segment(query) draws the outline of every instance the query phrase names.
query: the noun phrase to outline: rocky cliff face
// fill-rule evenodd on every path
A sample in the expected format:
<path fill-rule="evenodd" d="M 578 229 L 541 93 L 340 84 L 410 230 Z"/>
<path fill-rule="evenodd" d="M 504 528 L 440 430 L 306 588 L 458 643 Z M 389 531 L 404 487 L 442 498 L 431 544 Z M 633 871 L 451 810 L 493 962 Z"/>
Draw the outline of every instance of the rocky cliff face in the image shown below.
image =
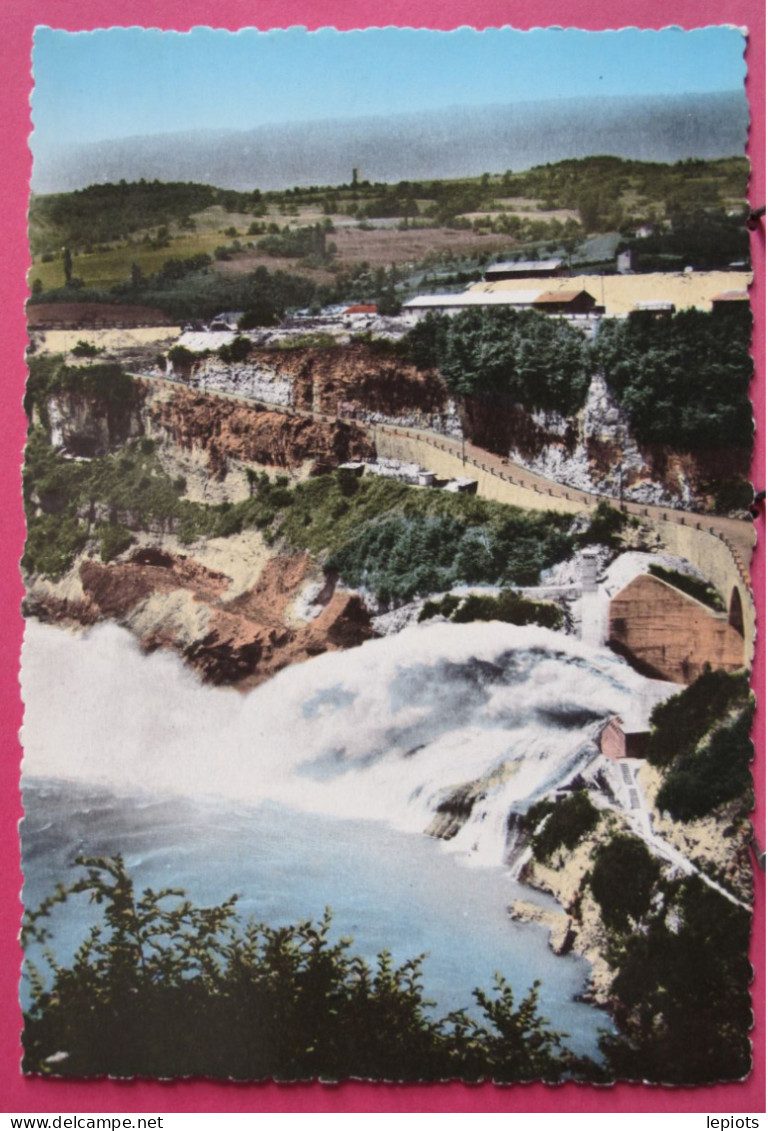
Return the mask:
<path fill-rule="evenodd" d="M 170 475 L 182 474 L 190 482 L 190 497 L 214 503 L 246 497 L 249 487 L 243 468 L 254 465 L 289 472 L 316 474 L 326 473 L 345 461 L 373 459 L 376 451 L 362 426 L 354 421 L 323 421 L 295 414 L 273 411 L 260 404 L 222 396 L 209 396 L 193 389 L 135 378 L 131 398 L 118 407 L 104 403 L 100 397 L 68 392 L 49 397 L 46 406 L 52 446 L 71 455 L 89 458 L 106 454 L 132 439 L 145 436 L 157 442 L 159 455 Z"/>
<path fill-rule="evenodd" d="M 355 409 L 393 418 L 415 415 L 426 419 L 446 413 L 449 397 L 446 386 L 434 371 L 424 371 L 395 356 L 391 356 L 363 343 L 353 343 L 342 348 L 295 350 L 263 350 L 263 362 L 293 382 L 294 407 L 332 415 L 344 410 Z"/>
<path fill-rule="evenodd" d="M 300 411 L 335 416 L 398 422 L 445 431 L 458 428 L 458 421 L 447 389 L 436 372 L 421 370 L 396 355 L 386 343 L 376 346 L 359 341 L 342 346 L 279 349 L 262 348 L 252 353 L 246 362 L 228 365 L 215 357 L 206 358 L 175 375 L 200 390 L 217 390 L 263 401 L 270 405 L 290 405 Z"/>
<path fill-rule="evenodd" d="M 144 434 L 145 426 L 143 417 L 145 390 L 135 383 L 131 397 L 119 406 L 109 403 L 100 396 L 74 392 L 59 392 L 49 397 L 46 406 L 52 447 L 65 450 L 72 455 L 88 458 L 103 455 L 128 441 Z"/>
<path fill-rule="evenodd" d="M 270 549 L 256 530 L 242 536 L 260 545 L 214 547 L 206 540 L 182 548 L 173 534 L 173 520 L 146 521 L 105 503 L 92 504 L 87 517 L 91 531 L 100 522 L 124 523 L 136 533 L 140 545 L 107 564 L 98 559 L 98 541 L 91 539 L 68 574 L 58 581 L 29 577 L 25 610 L 31 615 L 72 625 L 88 625 L 111 619 L 133 631 L 145 649 L 168 648 L 175 651 L 208 682 L 248 688 L 266 680 L 284 666 L 330 650 L 353 647 L 372 635 L 369 616 L 356 594 L 338 591 L 307 554 Z M 153 439 L 157 456 L 169 475 L 185 477 L 187 497 L 212 504 L 248 496 L 247 468 L 265 468 L 303 474 L 326 473 L 345 461 L 372 458 L 376 453 L 363 428 L 355 422 L 320 419 L 268 410 L 263 405 L 136 378 L 123 402 L 108 405 L 99 397 L 63 391 L 48 399 L 41 414 L 47 418 L 52 446 L 67 455 L 91 458 L 119 449 L 128 439 Z M 301 616 L 292 612 L 294 602 L 309 584 L 319 593 Z"/>
<path fill-rule="evenodd" d="M 364 430 L 353 422 L 315 420 L 309 417 L 269 411 L 262 406 L 224 397 L 212 397 L 183 387 L 157 390 L 156 386 L 153 395 L 146 400 L 145 424 L 149 435 L 182 451 L 195 451 L 205 453 L 209 475 L 214 479 L 223 479 L 231 464 L 253 464 L 291 470 L 309 461 L 312 475 L 324 473 L 347 461 L 373 458 L 374 449 Z"/>
<path fill-rule="evenodd" d="M 632 437 L 628 420 L 612 396 L 602 376 L 596 375 L 592 380 L 584 408 L 573 417 L 563 417 L 556 413 L 528 412 L 517 405 L 465 398 L 464 406 L 468 433 L 477 444 L 509 457 L 541 475 L 584 491 L 593 491 L 638 502 L 688 508 L 710 509 L 714 501 L 714 491 L 727 480 L 748 474 L 742 453 L 729 449 L 695 454 L 675 452 L 665 448 L 641 448 Z"/>
<path fill-rule="evenodd" d="M 743 454 L 732 449 L 690 454 L 659 447 L 640 447 L 633 438 L 628 421 L 599 374 L 593 378 L 584 408 L 571 418 L 550 412 L 530 412 L 504 398 L 482 400 L 466 397 L 458 410 L 437 372 L 419 369 L 382 347 L 360 342 L 337 347 L 296 349 L 260 349 L 243 364 L 228 366 L 214 358 L 199 362 L 192 375 L 199 385 L 261 398 L 272 404 L 291 404 L 300 411 L 374 422 L 389 422 L 458 435 L 463 431 L 480 446 L 507 457 L 546 477 L 586 491 L 624 497 L 635 502 L 711 510 L 718 487 L 748 475 Z"/>
<path fill-rule="evenodd" d="M 331 580 L 314 597 L 314 619 L 303 620 L 295 615 L 292 608 L 304 589 L 320 575 L 306 553 L 278 554 L 268 559 L 251 585 L 232 595 L 232 577 L 201 563 L 192 556 L 169 552 L 157 544 L 140 548 L 122 560 L 106 564 L 88 557 L 80 561 L 70 575 L 59 583 L 32 582 L 27 595 L 26 612 L 45 620 L 74 625 L 90 625 L 108 618 L 132 631 L 147 652 L 163 647 L 177 652 L 206 682 L 248 689 L 263 682 L 287 665 L 327 652 L 356 646 L 372 635 L 368 613 L 355 593 L 337 591 Z"/>

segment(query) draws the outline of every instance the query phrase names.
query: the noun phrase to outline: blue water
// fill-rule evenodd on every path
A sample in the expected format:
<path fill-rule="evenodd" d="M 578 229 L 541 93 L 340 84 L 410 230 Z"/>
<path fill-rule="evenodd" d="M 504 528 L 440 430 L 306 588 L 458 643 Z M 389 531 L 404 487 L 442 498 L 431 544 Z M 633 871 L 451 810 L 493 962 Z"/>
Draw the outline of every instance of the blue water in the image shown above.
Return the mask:
<path fill-rule="evenodd" d="M 22 824 L 25 905 L 33 908 L 61 882 L 70 883 L 78 873 L 71 865 L 77 855 L 123 855 L 138 888 L 183 887 L 195 902 L 210 905 L 238 892 L 240 916 L 276 925 L 322 915 L 326 906 L 333 908 L 333 936 L 354 935 L 354 951 L 371 960 L 384 948 L 399 962 L 425 952 L 424 979 L 426 995 L 435 1000 L 438 1014 L 473 1005 L 472 988 L 492 990 L 494 971 L 501 971 L 521 997 L 536 978 L 541 980 L 541 1011 L 555 1027 L 570 1034 L 567 1043 L 577 1052 L 595 1056 L 598 1030 L 611 1027 L 606 1015 L 572 998 L 584 988 L 588 965 L 577 957 L 557 958 L 550 952 L 543 929 L 510 922 L 505 909 L 513 898 L 546 900 L 511 880 L 503 868 L 470 868 L 442 850 L 439 842 L 370 820 L 353 820 L 302 813 L 270 801 L 254 806 L 219 800 L 118 793 L 109 789 L 56 780 L 27 778 L 24 788 L 25 818 Z M 60 962 L 68 960 L 97 918 L 99 909 L 80 896 L 53 911 L 53 949 Z"/>

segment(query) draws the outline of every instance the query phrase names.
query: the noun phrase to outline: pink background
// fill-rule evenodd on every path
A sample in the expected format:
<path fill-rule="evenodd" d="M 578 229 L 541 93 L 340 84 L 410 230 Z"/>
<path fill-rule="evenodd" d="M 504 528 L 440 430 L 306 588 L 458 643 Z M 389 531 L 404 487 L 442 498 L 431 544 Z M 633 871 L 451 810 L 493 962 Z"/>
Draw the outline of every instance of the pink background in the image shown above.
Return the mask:
<path fill-rule="evenodd" d="M 567 4 L 562 0 L 418 0 L 364 4 L 357 0 L 192 0 L 4 0 L 0 8 L 0 73 L 3 79 L 0 124 L 2 247 L 0 338 L 3 364 L 0 398 L 4 423 L 0 481 L 0 589 L 4 612 L 0 659 L 5 678 L 0 686 L 0 1013 L 0 1108 L 4 1112 L 398 1112 L 583 1111 L 765 1113 L 765 875 L 758 873 L 752 958 L 755 966 L 754 1070 L 747 1082 L 694 1089 L 623 1085 L 599 1089 L 575 1085 L 498 1087 L 454 1084 L 414 1086 L 353 1083 L 340 1085 L 236 1085 L 198 1081 L 170 1082 L 69 1082 L 23 1078 L 19 1072 L 21 1019 L 17 1001 L 20 954 L 18 943 L 20 874 L 17 823 L 21 813 L 18 791 L 20 704 L 16 677 L 23 626 L 18 612 L 23 593 L 17 566 L 24 538 L 19 471 L 25 424 L 21 404 L 25 373 L 23 358 L 26 341 L 23 306 L 28 255 L 25 236 L 25 213 L 31 158 L 26 142 L 29 129 L 30 57 L 33 27 L 39 23 L 70 30 L 137 25 L 179 30 L 205 24 L 234 29 L 241 27 L 334 26 L 345 29 L 375 25 L 421 26 L 448 29 L 458 26 L 573 26 L 588 29 L 679 25 L 686 28 L 728 23 L 749 28 L 748 87 L 752 117 L 749 151 L 753 166 L 749 197 L 753 208 L 765 204 L 765 12 L 761 0 L 579 0 Z M 755 313 L 756 411 L 759 429 L 753 482 L 764 488 L 765 226 L 751 236 L 756 282 L 751 296 Z M 758 802 L 755 824 L 758 843 L 765 846 L 765 701 L 760 699 L 754 772 Z M 765 554 L 761 543 L 753 562 L 753 583 L 763 606 Z M 765 651 L 762 639 L 759 643 L 753 684 L 764 688 Z M 764 520 L 757 521 L 759 541 L 763 542 Z"/>

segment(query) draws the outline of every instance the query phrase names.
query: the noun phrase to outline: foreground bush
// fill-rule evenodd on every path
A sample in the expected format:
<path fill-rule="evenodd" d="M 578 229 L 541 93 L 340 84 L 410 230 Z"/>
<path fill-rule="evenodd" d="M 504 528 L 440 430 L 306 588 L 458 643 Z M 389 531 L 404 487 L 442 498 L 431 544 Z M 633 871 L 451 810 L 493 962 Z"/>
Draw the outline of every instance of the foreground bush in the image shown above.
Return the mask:
<path fill-rule="evenodd" d="M 748 1034 L 753 1023 L 749 990 L 752 972 L 749 960 L 750 912 L 733 904 L 694 876 L 666 883 L 659 907 L 646 914 L 642 929 L 616 937 L 613 961 L 618 970 L 611 988 L 615 1001 L 613 1012 L 620 1034 L 604 1036 L 600 1044 L 612 1071 L 618 1077 L 689 1085 L 743 1079 L 751 1069 L 751 1052 Z"/>
<path fill-rule="evenodd" d="M 145 891 L 138 897 L 121 858 L 77 860 L 87 874 L 68 888 L 62 887 L 36 911 L 27 913 L 23 937 L 27 943 L 44 944 L 51 936 L 45 924 L 55 906 L 81 893 L 104 907 L 102 924 L 94 926 L 67 969 L 50 960 L 54 979 L 49 988 L 31 963 L 32 1005 L 25 1017 L 23 1071 L 30 1073 L 173 1077 L 193 1074 L 244 1079 L 371 1078 L 406 1080 L 445 1078 L 554 1081 L 569 1075 L 597 1075 L 597 1067 L 563 1050 L 562 1039 L 539 1014 L 537 982 L 517 1006 L 510 986 L 497 974 L 495 996 L 474 991 L 482 1022 L 461 1010 L 434 1021 L 421 982 L 422 957 L 395 966 L 388 952 L 381 953 L 373 967 L 350 951 L 352 939 L 330 940 L 331 918 L 279 928 L 235 919 L 235 896 L 214 908 L 195 907 L 180 890 Z"/>

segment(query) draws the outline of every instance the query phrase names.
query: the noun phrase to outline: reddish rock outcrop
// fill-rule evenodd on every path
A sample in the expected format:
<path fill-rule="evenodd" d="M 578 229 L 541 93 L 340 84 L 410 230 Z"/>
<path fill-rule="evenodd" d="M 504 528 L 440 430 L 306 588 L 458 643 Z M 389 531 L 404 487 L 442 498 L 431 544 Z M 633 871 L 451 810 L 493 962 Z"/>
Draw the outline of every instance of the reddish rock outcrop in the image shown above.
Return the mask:
<path fill-rule="evenodd" d="M 207 453 L 210 473 L 220 479 L 226 474 L 229 459 L 289 469 L 298 467 L 307 460 L 313 460 L 313 473 L 318 474 L 329 471 L 346 461 L 373 458 L 374 449 L 364 430 L 354 423 L 341 421 L 324 422 L 303 416 L 278 413 L 220 396 L 213 397 L 178 388 L 168 400 L 155 400 L 148 406 L 149 428 L 152 434 L 164 433 L 173 444 L 182 450 L 201 449 Z"/>
<path fill-rule="evenodd" d="M 154 549 L 136 551 L 130 561 L 106 565 L 93 560 L 84 561 L 80 569 L 80 578 L 88 601 L 99 609 L 102 618 L 120 618 L 141 601 L 154 594 L 161 594 L 180 589 L 189 590 L 198 601 L 213 602 L 218 600 L 230 582 L 223 574 L 216 573 L 185 557 L 175 557 Z"/>
<path fill-rule="evenodd" d="M 445 411 L 449 395 L 446 387 L 435 371 L 420 369 L 395 355 L 388 354 L 386 344 L 374 347 L 361 343 L 353 343 L 342 347 L 259 351 L 259 360 L 283 376 L 289 376 L 294 382 L 294 405 L 298 408 L 335 416 L 341 403 L 391 417 L 415 413 L 430 414 Z"/>
<path fill-rule="evenodd" d="M 136 551 L 128 561 L 106 564 L 89 559 L 80 566 L 83 600 L 66 600 L 42 593 L 29 599 L 27 611 L 43 619 L 87 626 L 110 618 L 135 632 L 146 651 L 167 648 L 176 651 L 207 683 L 234 684 L 243 689 L 254 687 L 289 665 L 323 653 L 357 646 L 372 635 L 368 613 L 356 593 L 334 592 L 332 584 L 326 587 L 327 604 L 314 620 L 297 626 L 288 622 L 288 607 L 316 568 L 304 552 L 273 557 L 253 587 L 232 600 L 225 600 L 229 578 L 186 557 L 151 548 Z"/>

